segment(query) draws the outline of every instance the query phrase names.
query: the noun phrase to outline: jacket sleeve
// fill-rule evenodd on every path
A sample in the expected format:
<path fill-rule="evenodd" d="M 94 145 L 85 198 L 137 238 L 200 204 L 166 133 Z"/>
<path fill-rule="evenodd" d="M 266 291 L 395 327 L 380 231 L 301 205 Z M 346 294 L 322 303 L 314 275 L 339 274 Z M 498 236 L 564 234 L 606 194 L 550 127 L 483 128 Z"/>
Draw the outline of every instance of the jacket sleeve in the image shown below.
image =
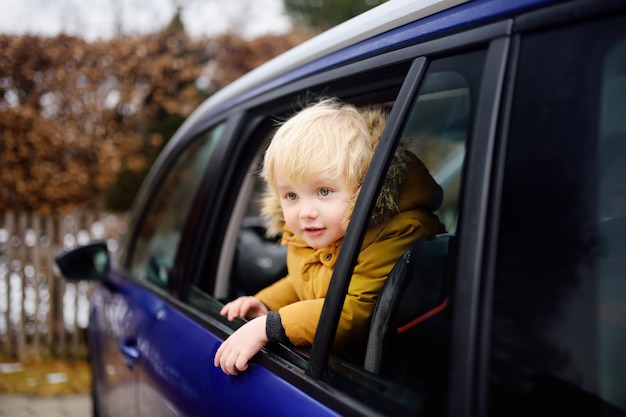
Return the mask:
<path fill-rule="evenodd" d="M 324 298 L 318 298 L 320 299 L 302 300 L 282 307 L 279 311 L 282 324 L 286 334 L 292 344 L 297 346 L 308 347 L 312 345 L 324 302 Z"/>
<path fill-rule="evenodd" d="M 290 276 L 287 276 L 258 292 L 255 297 L 265 304 L 269 309 L 271 311 L 277 311 L 284 306 L 298 301 L 299 298 L 291 281 Z"/>

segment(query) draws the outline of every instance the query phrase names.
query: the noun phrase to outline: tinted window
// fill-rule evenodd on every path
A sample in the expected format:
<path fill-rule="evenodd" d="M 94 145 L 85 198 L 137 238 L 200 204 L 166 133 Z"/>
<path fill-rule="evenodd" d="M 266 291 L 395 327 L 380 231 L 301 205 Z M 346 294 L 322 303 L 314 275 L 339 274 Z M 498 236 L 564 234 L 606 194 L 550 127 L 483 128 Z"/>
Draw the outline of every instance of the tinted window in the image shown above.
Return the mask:
<path fill-rule="evenodd" d="M 626 411 L 626 230 L 626 118 L 626 46 L 623 19 L 531 34 L 522 39 L 505 167 L 499 232 L 490 373 L 492 415 L 529 415 L 546 409 L 559 410 L 562 415 L 612 415 L 617 410 Z"/>
<path fill-rule="evenodd" d="M 219 125 L 192 142 L 177 158 L 170 170 L 166 173 L 152 200 L 146 208 L 145 216 L 137 232 L 137 238 L 130 266 L 133 275 L 163 287 L 167 286 L 170 269 L 173 265 L 181 234 L 197 190 L 203 178 L 208 161 L 212 154 L 215 146 L 224 129 L 224 125 Z"/>

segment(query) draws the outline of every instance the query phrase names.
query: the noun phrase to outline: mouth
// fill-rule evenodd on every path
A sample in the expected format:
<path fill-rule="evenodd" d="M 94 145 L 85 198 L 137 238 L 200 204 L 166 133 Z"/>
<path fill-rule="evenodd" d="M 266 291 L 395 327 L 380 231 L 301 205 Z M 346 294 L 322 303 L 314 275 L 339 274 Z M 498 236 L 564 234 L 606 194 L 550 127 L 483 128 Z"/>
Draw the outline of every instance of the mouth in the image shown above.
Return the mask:
<path fill-rule="evenodd" d="M 324 231 L 326 229 L 322 228 L 308 227 L 302 229 L 303 233 L 308 236 L 313 237 L 321 235 Z"/>

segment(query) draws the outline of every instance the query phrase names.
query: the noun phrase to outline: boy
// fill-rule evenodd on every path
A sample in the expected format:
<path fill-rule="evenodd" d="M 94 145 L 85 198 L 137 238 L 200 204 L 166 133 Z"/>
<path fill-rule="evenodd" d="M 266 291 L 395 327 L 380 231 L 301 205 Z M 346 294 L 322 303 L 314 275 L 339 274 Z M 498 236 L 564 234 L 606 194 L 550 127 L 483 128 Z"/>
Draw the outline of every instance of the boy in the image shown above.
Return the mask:
<path fill-rule="evenodd" d="M 282 233 L 282 244 L 288 247 L 287 261 L 288 275 L 251 297 L 241 297 L 225 305 L 220 313 L 230 320 L 240 316 L 251 319 L 227 339 L 216 352 L 214 363 L 227 374 L 234 375 L 248 368 L 248 361 L 270 341 L 292 344 L 298 346 L 311 346 L 337 256 L 359 191 L 386 120 L 383 111 L 370 109 L 361 113 L 353 106 L 327 98 L 299 112 L 279 128 L 265 153 L 263 175 L 269 190 L 264 202 L 264 215 L 270 219 L 268 233 Z M 344 304 L 334 344 L 335 349 L 350 350 L 363 345 L 377 297 L 388 274 L 397 260 L 415 239 L 446 231 L 433 212 L 442 202 L 442 191 L 420 161 L 407 150 L 400 148 L 396 154 L 366 233 Z"/>

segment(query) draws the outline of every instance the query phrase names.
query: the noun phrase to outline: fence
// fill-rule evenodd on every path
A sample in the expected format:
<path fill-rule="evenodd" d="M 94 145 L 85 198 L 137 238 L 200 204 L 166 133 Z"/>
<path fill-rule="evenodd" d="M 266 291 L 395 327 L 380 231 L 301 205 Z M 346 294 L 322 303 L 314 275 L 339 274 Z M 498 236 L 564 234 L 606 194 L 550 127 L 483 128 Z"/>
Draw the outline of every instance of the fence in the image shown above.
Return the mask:
<path fill-rule="evenodd" d="M 43 216 L 33 213 L 0 212 L 0 348 L 3 355 L 17 358 L 50 356 L 77 357 L 85 355 L 85 330 L 88 324 L 89 297 L 92 285 L 86 282 L 70 283 L 61 278 L 54 264 L 54 258 L 61 252 L 94 240 L 106 240 L 111 250 L 116 250 L 118 237 L 125 229 L 125 216 L 94 212 L 77 212 L 69 216 Z"/>

